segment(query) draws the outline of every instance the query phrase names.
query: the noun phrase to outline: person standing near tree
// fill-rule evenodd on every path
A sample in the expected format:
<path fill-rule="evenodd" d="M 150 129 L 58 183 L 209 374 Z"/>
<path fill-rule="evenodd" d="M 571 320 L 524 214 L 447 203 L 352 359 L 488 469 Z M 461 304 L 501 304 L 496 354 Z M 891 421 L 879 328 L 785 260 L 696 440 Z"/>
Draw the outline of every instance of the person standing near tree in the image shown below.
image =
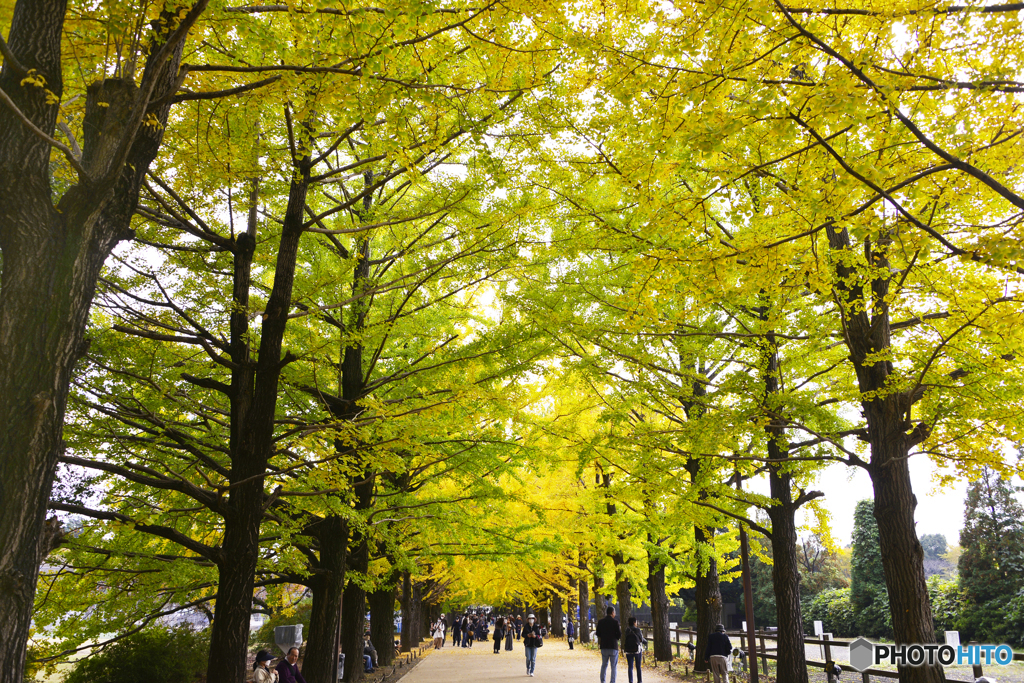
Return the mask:
<path fill-rule="evenodd" d="M 714 683 L 728 683 L 727 664 L 727 658 L 732 649 L 731 641 L 728 637 L 722 624 L 718 624 L 713 633 L 709 635 L 705 653 L 705 661 L 709 663 L 714 676 Z M 752 662 L 755 667 L 756 662 Z"/>
<path fill-rule="evenodd" d="M 461 638 L 462 634 L 461 629 L 461 620 L 458 615 L 454 615 L 453 618 L 452 632 L 453 642 L 453 647 L 459 647 L 461 644 Z"/>
<path fill-rule="evenodd" d="M 569 649 L 572 650 L 574 649 L 574 643 L 576 636 L 576 631 L 574 623 L 571 617 L 567 619 L 566 628 L 566 632 Z"/>
<path fill-rule="evenodd" d="M 595 634 L 598 640 L 602 659 L 600 678 L 601 683 L 606 683 L 606 673 L 609 663 L 611 668 L 610 683 L 616 683 L 616 673 L 619 650 L 619 641 L 622 635 L 620 624 L 615 617 L 615 607 L 609 606 L 606 611 L 606 616 L 597 623 Z"/>
<path fill-rule="evenodd" d="M 623 638 L 623 652 L 625 653 L 627 661 L 627 672 L 629 683 L 633 683 L 632 671 L 635 663 L 636 675 L 636 683 L 642 683 L 641 668 L 642 654 L 647 641 L 642 632 L 636 625 L 636 617 L 630 617 L 628 626 L 625 634 Z"/>
<path fill-rule="evenodd" d="M 496 621 L 492 638 L 494 642 L 493 650 L 495 654 L 499 654 L 502 642 L 505 636 L 504 626 L 505 626 L 503 619 L 499 617 Z"/>

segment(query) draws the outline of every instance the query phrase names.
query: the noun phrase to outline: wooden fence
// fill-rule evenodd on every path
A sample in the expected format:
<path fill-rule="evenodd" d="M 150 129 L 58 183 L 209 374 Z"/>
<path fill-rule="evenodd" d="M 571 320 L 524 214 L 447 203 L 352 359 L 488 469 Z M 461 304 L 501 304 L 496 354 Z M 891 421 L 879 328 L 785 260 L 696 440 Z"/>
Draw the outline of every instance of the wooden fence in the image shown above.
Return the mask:
<path fill-rule="evenodd" d="M 747 633 L 735 631 L 726 633 L 734 639 L 734 646 L 747 651 L 747 666 L 757 666 L 757 659 L 761 659 L 761 672 L 768 674 L 768 660 L 777 660 L 777 646 L 778 636 L 774 632 L 757 630 L 754 637 L 754 647 L 749 647 Z M 852 640 L 836 640 L 826 637 L 822 639 L 804 638 L 804 645 L 818 645 L 823 655 L 824 661 L 806 659 L 807 667 L 825 670 L 827 662 L 833 661 L 831 653 L 831 647 L 848 647 Z M 670 630 L 670 642 L 675 651 L 676 658 L 683 659 L 683 650 L 687 651 L 689 657 L 685 661 L 692 662 L 689 653 L 696 642 L 696 630 L 677 628 Z M 871 677 L 887 679 L 899 679 L 898 671 L 872 668 L 859 672 L 848 664 L 835 662 L 844 671 L 859 674 L 863 683 L 870 683 Z M 648 624 L 643 624 L 640 629 L 649 640 L 653 634 L 653 628 Z M 973 665 L 973 677 L 977 678 L 983 675 L 982 665 Z M 1014 661 L 1024 661 L 1024 654 L 1014 653 L 1013 657 Z M 947 683 L 973 683 L 973 681 L 962 681 L 947 678 Z M 694 652 L 694 657 L 703 655 Z M 591 634 L 595 626 L 592 621 Z"/>

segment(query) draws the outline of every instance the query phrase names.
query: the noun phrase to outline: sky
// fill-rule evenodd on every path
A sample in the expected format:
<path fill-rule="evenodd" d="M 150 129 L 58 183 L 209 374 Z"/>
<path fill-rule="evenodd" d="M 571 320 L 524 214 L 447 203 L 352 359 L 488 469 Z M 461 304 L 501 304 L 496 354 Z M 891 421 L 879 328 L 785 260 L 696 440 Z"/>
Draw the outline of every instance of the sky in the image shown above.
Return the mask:
<path fill-rule="evenodd" d="M 915 513 L 918 536 L 935 533 L 944 534 L 949 546 L 958 545 L 960 532 L 962 528 L 967 487 L 967 480 L 958 480 L 954 485 L 938 486 L 934 479 L 936 468 L 930 460 L 922 455 L 910 459 L 912 486 L 918 501 Z M 873 496 L 870 478 L 862 468 L 852 468 L 836 463 L 823 470 L 813 489 L 825 492 L 824 506 L 831 512 L 833 537 L 838 545 L 845 546 L 851 541 L 854 509 L 857 501 Z M 1024 505 L 1024 493 L 1018 493 L 1017 497 Z M 1022 481 L 1015 479 L 1014 483 L 1019 486 Z"/>

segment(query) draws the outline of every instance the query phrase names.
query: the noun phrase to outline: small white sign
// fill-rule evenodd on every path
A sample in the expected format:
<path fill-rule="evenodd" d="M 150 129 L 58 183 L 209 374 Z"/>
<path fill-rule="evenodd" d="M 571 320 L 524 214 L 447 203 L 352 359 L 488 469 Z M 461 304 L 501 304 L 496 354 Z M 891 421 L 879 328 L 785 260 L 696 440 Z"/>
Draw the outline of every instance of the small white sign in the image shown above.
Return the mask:
<path fill-rule="evenodd" d="M 951 631 L 947 630 L 945 633 L 945 643 L 954 647 L 960 647 L 960 636 L 958 631 Z"/>
<path fill-rule="evenodd" d="M 814 621 L 813 624 L 814 628 L 814 632 L 816 636 L 821 637 L 823 633 L 823 621 Z"/>
<path fill-rule="evenodd" d="M 742 628 L 743 632 L 746 632 L 748 630 L 747 623 L 748 622 L 744 621 L 742 623 Z"/>

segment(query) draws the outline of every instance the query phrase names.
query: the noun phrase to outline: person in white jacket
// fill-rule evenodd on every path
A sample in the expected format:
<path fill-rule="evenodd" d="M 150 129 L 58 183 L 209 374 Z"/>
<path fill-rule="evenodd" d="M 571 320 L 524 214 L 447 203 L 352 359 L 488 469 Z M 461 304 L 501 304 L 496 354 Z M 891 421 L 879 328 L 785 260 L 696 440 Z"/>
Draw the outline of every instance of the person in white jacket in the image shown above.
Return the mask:
<path fill-rule="evenodd" d="M 254 675 L 253 677 L 254 683 L 278 683 L 278 673 L 269 669 L 269 664 L 274 658 L 271 654 L 264 650 L 260 650 L 257 654 L 254 664 Z"/>

